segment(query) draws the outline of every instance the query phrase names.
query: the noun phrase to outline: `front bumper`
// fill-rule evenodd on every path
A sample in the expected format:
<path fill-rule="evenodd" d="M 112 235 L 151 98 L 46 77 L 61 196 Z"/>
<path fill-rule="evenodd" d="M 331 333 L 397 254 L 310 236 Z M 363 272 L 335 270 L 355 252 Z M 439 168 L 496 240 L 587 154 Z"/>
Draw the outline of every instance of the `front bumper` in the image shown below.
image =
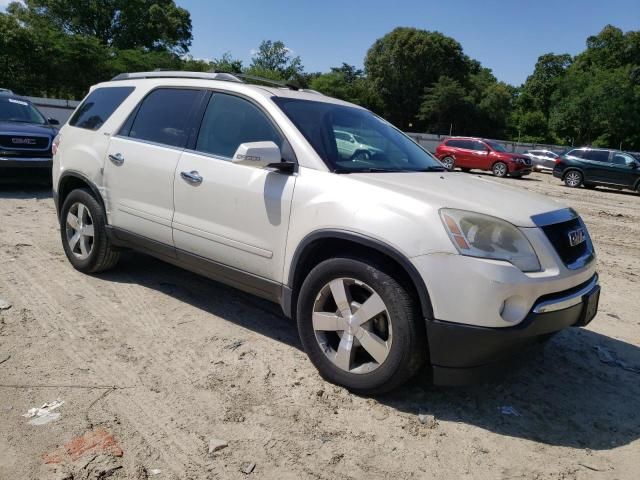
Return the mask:
<path fill-rule="evenodd" d="M 53 160 L 49 157 L 6 157 L 0 156 L 0 171 L 4 171 L 6 169 L 47 169 L 51 170 Z"/>
<path fill-rule="evenodd" d="M 523 321 L 513 327 L 501 328 L 490 328 L 436 320 L 427 320 L 427 330 L 431 363 L 434 383 L 441 385 L 457 385 L 475 383 L 486 380 L 505 367 L 505 363 L 500 361 L 547 336 L 571 326 L 584 326 L 595 315 L 600 288 L 596 274 L 590 280 L 567 291 L 541 297 Z M 596 304 L 587 303 L 587 299 L 595 297 Z"/>

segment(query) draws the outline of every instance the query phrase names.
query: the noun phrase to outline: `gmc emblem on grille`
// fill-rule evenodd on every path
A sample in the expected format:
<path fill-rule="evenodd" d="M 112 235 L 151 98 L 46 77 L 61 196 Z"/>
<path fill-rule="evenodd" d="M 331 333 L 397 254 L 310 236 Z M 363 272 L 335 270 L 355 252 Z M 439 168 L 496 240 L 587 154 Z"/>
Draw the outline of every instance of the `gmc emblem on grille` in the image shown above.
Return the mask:
<path fill-rule="evenodd" d="M 12 138 L 12 140 L 11 140 L 13 144 L 22 145 L 34 145 L 36 144 L 36 140 L 31 138 Z"/>
<path fill-rule="evenodd" d="M 586 240 L 586 237 L 585 232 L 583 228 L 578 228 L 578 229 L 568 232 L 569 244 L 573 247 L 578 245 L 582 243 Z"/>

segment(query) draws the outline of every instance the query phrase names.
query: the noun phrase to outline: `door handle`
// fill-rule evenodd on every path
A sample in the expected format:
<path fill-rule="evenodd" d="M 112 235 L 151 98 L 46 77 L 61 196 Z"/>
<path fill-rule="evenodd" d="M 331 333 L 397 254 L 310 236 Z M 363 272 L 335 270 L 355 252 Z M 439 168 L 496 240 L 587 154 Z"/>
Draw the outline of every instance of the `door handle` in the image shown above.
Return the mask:
<path fill-rule="evenodd" d="M 195 185 L 199 185 L 203 181 L 203 177 L 198 174 L 200 173 L 194 170 L 189 172 L 184 171 L 180 174 L 183 179 L 188 182 Z"/>
<path fill-rule="evenodd" d="M 112 163 L 113 163 L 118 166 L 122 165 L 124 162 L 124 157 L 121 153 L 118 153 L 114 154 L 109 154 L 108 157 Z"/>

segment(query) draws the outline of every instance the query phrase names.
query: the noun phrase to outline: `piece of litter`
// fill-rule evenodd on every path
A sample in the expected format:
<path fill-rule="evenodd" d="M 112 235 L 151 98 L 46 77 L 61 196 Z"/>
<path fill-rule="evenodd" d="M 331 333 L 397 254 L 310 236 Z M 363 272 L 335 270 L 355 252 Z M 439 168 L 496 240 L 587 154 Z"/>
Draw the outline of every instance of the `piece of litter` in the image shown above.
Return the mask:
<path fill-rule="evenodd" d="M 150 475 L 157 475 L 161 473 L 163 471 L 160 469 L 155 468 L 157 469 L 150 469 L 149 472 Z"/>
<path fill-rule="evenodd" d="M 224 347 L 225 348 L 231 350 L 235 350 L 244 344 L 244 341 L 242 340 L 237 340 Z"/>
<path fill-rule="evenodd" d="M 245 464 L 245 465 L 242 469 L 242 473 L 243 473 L 248 475 L 252 473 L 256 466 L 256 464 L 252 462 L 252 463 Z"/>
<path fill-rule="evenodd" d="M 7 310 L 11 308 L 12 306 L 9 302 L 0 298 L 0 310 Z"/>
<path fill-rule="evenodd" d="M 625 370 L 635 373 L 640 373 L 640 365 L 631 365 L 624 361 L 618 358 L 616 353 L 601 346 L 597 345 L 594 347 L 601 362 L 612 366 L 616 366 Z"/>
<path fill-rule="evenodd" d="M 426 412 L 420 411 L 418 415 L 418 416 L 420 423 L 425 425 L 429 428 L 434 428 L 437 426 L 437 422 L 434 415 L 428 414 Z"/>
<path fill-rule="evenodd" d="M 512 406 L 502 406 L 500 407 L 499 407 L 501 414 L 505 415 L 520 416 L 522 415 Z"/>
<path fill-rule="evenodd" d="M 213 438 L 209 440 L 209 448 L 208 450 L 210 454 L 222 449 L 227 448 L 228 444 L 225 440 L 214 438 Z"/>
<path fill-rule="evenodd" d="M 58 399 L 52 402 L 46 403 L 39 408 L 31 408 L 27 413 L 22 415 L 23 417 L 32 419 L 28 423 L 32 425 L 43 425 L 58 419 L 62 415 L 58 412 L 52 411 L 60 407 L 64 404 L 64 401 Z"/>

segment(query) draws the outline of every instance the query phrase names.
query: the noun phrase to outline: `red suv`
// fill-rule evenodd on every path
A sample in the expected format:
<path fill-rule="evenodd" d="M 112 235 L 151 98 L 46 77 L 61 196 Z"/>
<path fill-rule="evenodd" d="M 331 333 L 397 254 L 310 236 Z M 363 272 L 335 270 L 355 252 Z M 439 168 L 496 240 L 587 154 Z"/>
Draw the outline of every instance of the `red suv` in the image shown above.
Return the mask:
<path fill-rule="evenodd" d="M 508 175 L 518 177 L 531 173 L 532 169 L 531 160 L 523 155 L 507 152 L 505 148 L 497 142 L 485 139 L 456 137 L 444 141 L 437 147 L 435 155 L 450 171 L 457 167 L 465 171 L 476 169 L 492 171 L 495 176 L 504 177 Z"/>

